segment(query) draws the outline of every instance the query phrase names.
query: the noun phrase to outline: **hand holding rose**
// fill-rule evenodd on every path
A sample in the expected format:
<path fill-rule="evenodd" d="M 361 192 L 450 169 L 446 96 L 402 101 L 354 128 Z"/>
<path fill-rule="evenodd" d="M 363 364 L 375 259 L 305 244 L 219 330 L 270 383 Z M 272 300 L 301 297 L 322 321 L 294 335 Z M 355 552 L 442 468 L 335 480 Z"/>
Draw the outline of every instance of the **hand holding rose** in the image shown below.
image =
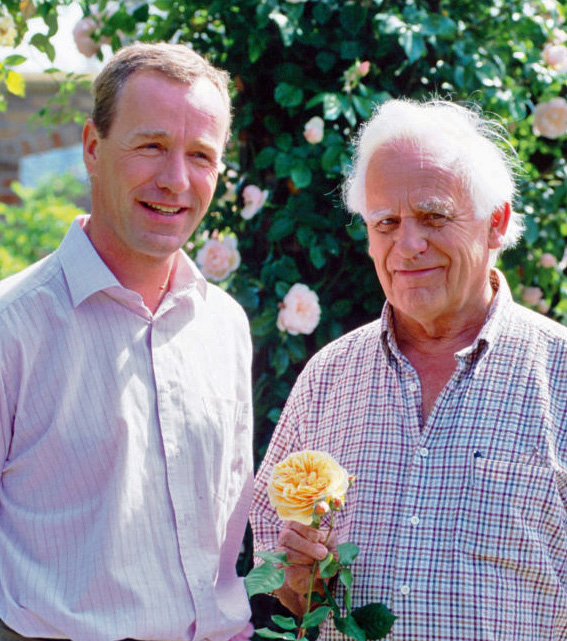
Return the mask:
<path fill-rule="evenodd" d="M 325 529 L 318 529 L 288 520 L 284 525 L 278 537 L 277 551 L 286 553 L 290 565 L 285 568 L 285 577 L 284 584 L 276 593 L 281 602 L 296 615 L 304 615 L 307 604 L 307 600 L 304 595 L 308 593 L 311 572 L 314 563 L 325 559 L 329 553 L 333 554 L 334 558 L 338 559 L 336 534 Z M 323 580 L 318 573 L 313 586 L 314 591 L 324 595 Z"/>

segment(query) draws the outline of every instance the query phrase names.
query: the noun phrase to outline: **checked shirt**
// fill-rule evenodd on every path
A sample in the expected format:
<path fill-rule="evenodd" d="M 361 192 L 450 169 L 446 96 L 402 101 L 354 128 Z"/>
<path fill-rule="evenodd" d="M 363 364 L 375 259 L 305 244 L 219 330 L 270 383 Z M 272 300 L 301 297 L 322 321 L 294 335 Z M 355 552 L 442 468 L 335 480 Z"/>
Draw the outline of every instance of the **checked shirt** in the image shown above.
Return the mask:
<path fill-rule="evenodd" d="M 505 279 L 498 271 L 499 287 L 483 328 L 473 344 L 455 354 L 456 368 L 424 425 L 421 421 L 420 379 L 394 341 L 391 309 L 387 303 L 380 319 L 350 333 L 325 347 L 309 362 L 292 391 L 257 477 L 251 518 L 257 551 L 273 549 L 282 524 L 267 500 L 266 485 L 273 466 L 291 452 L 306 449 L 327 451 L 356 478 L 344 510 L 334 517 L 340 541 L 352 541 L 362 549 L 354 565 L 353 607 L 383 601 L 398 617 L 387 639 L 398 641 L 559 641 L 567 638 L 567 328 L 514 303 Z M 321 635 L 322 641 L 343 638 L 329 625 Z"/>

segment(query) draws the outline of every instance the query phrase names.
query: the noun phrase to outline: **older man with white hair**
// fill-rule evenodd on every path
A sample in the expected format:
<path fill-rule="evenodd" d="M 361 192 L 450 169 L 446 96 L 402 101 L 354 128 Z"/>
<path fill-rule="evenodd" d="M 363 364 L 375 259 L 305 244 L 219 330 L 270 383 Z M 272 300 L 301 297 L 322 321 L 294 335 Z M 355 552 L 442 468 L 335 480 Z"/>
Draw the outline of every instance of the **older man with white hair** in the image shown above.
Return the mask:
<path fill-rule="evenodd" d="M 338 541 L 352 541 L 362 548 L 354 569 L 353 607 L 382 600 L 398 617 L 388 638 L 397 641 L 548 641 L 567 638 L 567 397 L 567 328 L 515 303 L 503 275 L 494 267 L 498 253 L 516 243 L 522 231 L 522 219 L 513 209 L 515 156 L 498 129 L 475 111 L 452 103 L 393 100 L 381 106 L 359 134 L 353 171 L 344 188 L 348 209 L 361 214 L 367 224 L 370 254 L 387 299 L 381 318 L 329 344 L 311 360 L 295 384 L 258 475 L 252 517 L 257 550 L 285 550 L 291 564 L 278 597 L 291 611 L 301 614 L 312 560 L 324 558 L 337 541 L 324 542 L 322 532 L 294 523 L 281 524 L 267 498 L 266 487 L 273 465 L 295 450 L 312 449 L 330 452 L 357 479 L 345 510 L 334 516 Z M 321 636 L 325 641 L 343 636 L 328 626 Z"/>

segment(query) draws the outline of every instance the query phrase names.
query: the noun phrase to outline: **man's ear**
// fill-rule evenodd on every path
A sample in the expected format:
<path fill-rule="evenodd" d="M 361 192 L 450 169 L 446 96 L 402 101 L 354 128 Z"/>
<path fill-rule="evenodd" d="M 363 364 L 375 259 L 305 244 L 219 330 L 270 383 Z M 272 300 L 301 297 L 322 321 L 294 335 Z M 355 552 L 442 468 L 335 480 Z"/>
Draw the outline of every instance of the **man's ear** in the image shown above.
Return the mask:
<path fill-rule="evenodd" d="M 83 152 L 83 158 L 86 169 L 90 176 L 96 175 L 97 171 L 96 171 L 100 140 L 100 136 L 92 119 L 88 119 L 84 125 L 82 134 Z"/>
<path fill-rule="evenodd" d="M 511 204 L 506 202 L 492 213 L 489 224 L 489 249 L 497 249 L 502 246 L 511 215 Z"/>

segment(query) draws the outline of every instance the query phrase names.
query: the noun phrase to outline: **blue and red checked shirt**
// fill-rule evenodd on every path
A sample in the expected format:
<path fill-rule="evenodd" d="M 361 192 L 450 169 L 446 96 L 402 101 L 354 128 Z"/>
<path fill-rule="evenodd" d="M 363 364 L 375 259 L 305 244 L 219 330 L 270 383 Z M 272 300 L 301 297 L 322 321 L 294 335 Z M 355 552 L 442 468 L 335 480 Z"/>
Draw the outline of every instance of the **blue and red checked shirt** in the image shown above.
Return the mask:
<path fill-rule="evenodd" d="M 456 370 L 440 394 L 425 424 L 421 424 L 421 384 L 415 371 L 397 347 L 393 331 L 391 309 L 387 303 L 380 319 L 356 330 L 325 347 L 308 364 L 293 389 L 258 474 L 251 518 L 257 551 L 273 549 L 282 524 L 268 502 L 266 487 L 273 465 L 295 450 L 314 449 L 328 452 L 356 478 L 344 510 L 335 517 L 339 540 L 354 542 L 362 549 L 354 565 L 353 607 L 383 601 L 398 617 L 387 639 L 394 641 L 552 641 L 567 640 L 567 328 L 513 302 L 505 277 L 496 272 L 500 284 L 484 326 L 474 343 L 455 354 Z M 320 637 L 324 641 L 343 638 L 329 625 Z"/>

